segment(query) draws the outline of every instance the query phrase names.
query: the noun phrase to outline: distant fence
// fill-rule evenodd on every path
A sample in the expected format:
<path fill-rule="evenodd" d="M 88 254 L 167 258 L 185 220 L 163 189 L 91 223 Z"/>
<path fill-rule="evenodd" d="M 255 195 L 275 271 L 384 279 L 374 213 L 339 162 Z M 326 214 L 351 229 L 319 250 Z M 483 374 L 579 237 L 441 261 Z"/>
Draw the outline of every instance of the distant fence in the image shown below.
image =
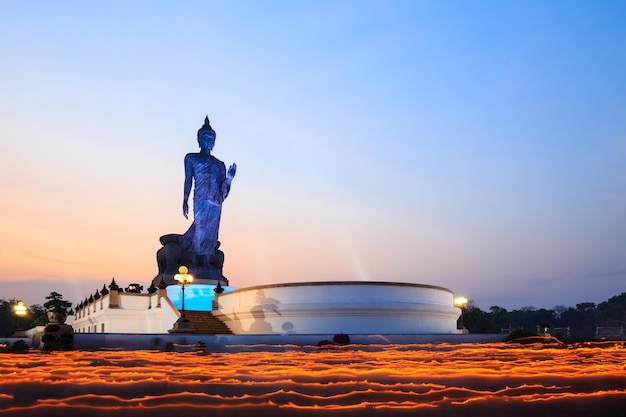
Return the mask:
<path fill-rule="evenodd" d="M 615 337 L 620 336 L 618 337 L 624 336 L 624 330 L 623 326 L 617 327 L 610 327 L 596 326 L 596 336 Z"/>
<path fill-rule="evenodd" d="M 555 336 L 570 337 L 570 327 L 568 326 L 566 327 L 560 327 L 550 328 L 549 327 L 548 332 L 551 336 Z"/>
<path fill-rule="evenodd" d="M 570 326 L 564 327 L 557 327 L 553 328 L 540 326 L 537 326 L 537 333 L 541 335 L 559 336 L 564 337 L 570 337 Z M 509 334 L 513 331 L 510 327 L 508 328 L 501 328 L 501 334 Z"/>

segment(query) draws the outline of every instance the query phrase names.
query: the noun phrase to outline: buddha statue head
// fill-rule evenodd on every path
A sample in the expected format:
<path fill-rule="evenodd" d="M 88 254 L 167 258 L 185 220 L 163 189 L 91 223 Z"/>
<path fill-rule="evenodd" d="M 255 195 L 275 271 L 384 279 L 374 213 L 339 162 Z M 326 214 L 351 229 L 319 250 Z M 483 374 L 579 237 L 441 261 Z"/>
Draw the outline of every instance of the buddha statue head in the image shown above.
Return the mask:
<path fill-rule="evenodd" d="M 216 132 L 211 128 L 208 116 L 205 117 L 204 125 L 199 129 L 197 133 L 198 141 L 201 150 L 212 150 L 215 142 Z"/>

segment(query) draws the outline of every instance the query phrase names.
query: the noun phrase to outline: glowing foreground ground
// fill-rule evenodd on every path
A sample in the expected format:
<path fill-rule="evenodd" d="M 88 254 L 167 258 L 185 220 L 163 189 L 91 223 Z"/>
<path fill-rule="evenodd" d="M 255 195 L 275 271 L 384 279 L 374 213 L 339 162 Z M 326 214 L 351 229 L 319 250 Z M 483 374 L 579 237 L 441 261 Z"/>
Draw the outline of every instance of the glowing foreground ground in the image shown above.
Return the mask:
<path fill-rule="evenodd" d="M 419 416 L 626 416 L 626 350 L 623 343 L 572 347 L 528 345 L 480 344 L 352 345 L 320 349 L 314 346 L 239 346 L 236 353 L 132 351 L 79 351 L 50 353 L 0 354 L 0 416 L 165 416 L 210 415 L 221 416 L 396 415 Z"/>

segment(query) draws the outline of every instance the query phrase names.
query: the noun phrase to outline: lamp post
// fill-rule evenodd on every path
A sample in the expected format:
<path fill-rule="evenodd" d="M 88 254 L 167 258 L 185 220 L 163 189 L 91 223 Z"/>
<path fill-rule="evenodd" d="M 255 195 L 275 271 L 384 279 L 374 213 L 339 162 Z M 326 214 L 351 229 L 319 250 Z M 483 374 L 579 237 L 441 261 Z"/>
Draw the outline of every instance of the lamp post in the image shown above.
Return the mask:
<path fill-rule="evenodd" d="M 21 301 L 19 301 L 13 308 L 15 313 L 18 317 L 22 317 L 27 315 L 27 308 L 23 302 Z"/>
<path fill-rule="evenodd" d="M 24 337 L 25 335 L 21 327 L 23 320 L 21 319 L 28 314 L 28 309 L 22 301 L 18 301 L 13 307 L 13 313 L 17 316 L 16 325 L 16 330 L 13 336 L 16 337 Z"/>
<path fill-rule="evenodd" d="M 182 313 L 181 317 L 186 320 L 185 311 L 185 286 L 193 282 L 193 276 L 188 273 L 188 268 L 185 266 L 180 266 L 178 270 L 180 272 L 174 276 L 175 280 L 181 285 L 182 289 Z"/>
<path fill-rule="evenodd" d="M 185 266 L 180 266 L 178 270 L 179 273 L 174 276 L 174 279 L 181 285 L 182 289 L 182 304 L 181 315 L 174 325 L 172 329 L 168 330 L 168 332 L 173 333 L 195 333 L 195 329 L 192 323 L 186 318 L 185 311 L 185 286 L 193 282 L 193 276 L 190 274 L 188 274 L 188 268 Z"/>
<path fill-rule="evenodd" d="M 463 321 L 463 311 L 465 306 L 468 302 L 467 298 L 463 296 L 457 296 L 453 301 L 455 306 L 460 308 L 461 309 L 460 322 L 460 327 L 462 330 L 464 334 L 466 329 L 465 329 Z"/>

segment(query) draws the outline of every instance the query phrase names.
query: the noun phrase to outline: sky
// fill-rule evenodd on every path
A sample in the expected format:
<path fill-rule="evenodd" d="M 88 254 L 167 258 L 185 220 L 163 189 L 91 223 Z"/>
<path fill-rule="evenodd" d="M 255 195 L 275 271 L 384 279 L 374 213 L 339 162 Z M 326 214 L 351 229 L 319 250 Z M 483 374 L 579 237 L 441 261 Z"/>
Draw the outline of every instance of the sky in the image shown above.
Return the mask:
<path fill-rule="evenodd" d="M 225 256 L 224 274 L 234 287 L 305 281 L 392 281 L 444 286 L 486 311 L 494 304 L 505 308 L 573 306 L 581 302 L 600 302 L 626 291 L 626 3 L 619 1 L 229 1 L 0 1 L 0 297 L 41 305 L 52 290 L 75 304 L 114 279 L 122 286 L 137 282 L 147 288 L 158 271 L 155 258 L 161 234 L 184 233 L 192 222 L 182 217 L 183 155 L 198 150 L 196 134 L 207 114 L 218 135 L 213 153 L 227 165 L 237 162 L 237 174 L 222 212 L 220 239 Z"/>

